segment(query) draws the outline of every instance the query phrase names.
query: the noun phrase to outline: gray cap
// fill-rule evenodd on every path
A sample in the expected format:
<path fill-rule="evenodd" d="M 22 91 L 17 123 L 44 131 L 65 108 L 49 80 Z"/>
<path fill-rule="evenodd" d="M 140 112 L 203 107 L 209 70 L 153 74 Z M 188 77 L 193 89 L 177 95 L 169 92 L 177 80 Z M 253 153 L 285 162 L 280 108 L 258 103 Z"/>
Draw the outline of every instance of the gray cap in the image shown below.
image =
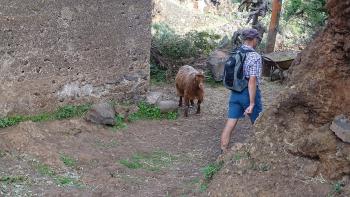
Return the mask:
<path fill-rule="evenodd" d="M 243 30 L 242 35 L 243 40 L 250 39 L 258 38 L 261 39 L 259 32 L 255 29 L 251 28 L 249 29 L 247 29 Z"/>

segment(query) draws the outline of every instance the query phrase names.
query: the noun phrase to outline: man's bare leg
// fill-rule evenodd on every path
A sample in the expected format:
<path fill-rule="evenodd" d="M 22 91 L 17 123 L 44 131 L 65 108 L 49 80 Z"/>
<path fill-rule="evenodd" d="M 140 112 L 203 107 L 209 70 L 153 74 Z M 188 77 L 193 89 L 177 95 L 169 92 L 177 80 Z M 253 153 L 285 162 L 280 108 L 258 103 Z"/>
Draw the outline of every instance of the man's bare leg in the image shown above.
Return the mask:
<path fill-rule="evenodd" d="M 236 126 L 238 121 L 238 119 L 228 119 L 225 125 L 225 127 L 221 135 L 221 148 L 223 152 L 225 152 L 227 151 L 230 140 L 232 133 Z"/>

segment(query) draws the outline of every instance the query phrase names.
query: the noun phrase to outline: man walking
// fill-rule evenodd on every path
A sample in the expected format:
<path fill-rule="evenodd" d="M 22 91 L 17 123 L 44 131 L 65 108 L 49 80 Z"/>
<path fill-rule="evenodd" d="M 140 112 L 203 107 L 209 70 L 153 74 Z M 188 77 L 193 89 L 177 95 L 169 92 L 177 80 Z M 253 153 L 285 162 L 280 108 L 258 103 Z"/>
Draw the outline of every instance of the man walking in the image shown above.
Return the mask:
<path fill-rule="evenodd" d="M 262 57 L 254 50 L 257 46 L 261 39 L 257 30 L 253 29 L 247 29 L 242 32 L 243 45 L 241 46 L 244 50 L 251 51 L 246 54 L 246 58 L 243 64 L 243 71 L 245 79 L 248 80 L 248 87 L 241 92 L 231 91 L 230 99 L 229 100 L 228 119 L 224 128 L 221 135 L 221 148 L 223 154 L 227 151 L 230 139 L 233 132 L 237 124 L 239 118 L 244 117 L 244 115 L 248 115 L 253 125 L 262 110 L 261 93 L 259 87 L 261 79 L 262 65 Z"/>

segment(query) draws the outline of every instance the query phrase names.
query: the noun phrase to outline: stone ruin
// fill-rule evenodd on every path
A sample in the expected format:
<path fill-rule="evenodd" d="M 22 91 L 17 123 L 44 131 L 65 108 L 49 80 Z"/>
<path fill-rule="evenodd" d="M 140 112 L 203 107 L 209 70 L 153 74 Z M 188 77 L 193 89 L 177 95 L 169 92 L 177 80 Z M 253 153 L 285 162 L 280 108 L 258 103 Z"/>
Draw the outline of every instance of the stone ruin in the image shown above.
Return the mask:
<path fill-rule="evenodd" d="M 118 1 L 110 0 L 103 1 L 85 0 L 57 0 L 45 1 L 1 0 L 0 17 L 0 117 L 15 114 L 27 114 L 53 110 L 58 106 L 66 104 L 73 104 L 96 101 L 102 99 L 109 99 L 122 100 L 129 99 L 138 100 L 144 97 L 149 85 L 149 61 L 151 41 L 151 33 L 150 29 L 152 5 L 152 0 L 122 0 Z"/>

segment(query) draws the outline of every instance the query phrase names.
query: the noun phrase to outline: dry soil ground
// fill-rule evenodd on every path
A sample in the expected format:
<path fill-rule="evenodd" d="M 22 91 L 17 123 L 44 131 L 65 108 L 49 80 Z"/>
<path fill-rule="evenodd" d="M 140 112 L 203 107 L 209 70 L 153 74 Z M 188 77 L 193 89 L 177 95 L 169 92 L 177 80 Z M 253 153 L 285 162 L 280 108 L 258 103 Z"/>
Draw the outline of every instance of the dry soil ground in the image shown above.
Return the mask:
<path fill-rule="evenodd" d="M 207 87 L 206 96 L 202 109 L 202 114 L 198 116 L 192 113 L 188 118 L 181 117 L 173 121 L 164 120 L 158 121 L 138 121 L 128 124 L 127 128 L 115 130 L 109 127 L 98 126 L 90 124 L 81 119 L 75 119 L 37 123 L 25 122 L 13 127 L 0 130 L 0 196 L 153 196 L 201 196 L 207 194 L 201 190 L 202 168 L 216 160 L 219 153 L 219 139 L 221 130 L 224 125 L 228 91 L 222 87 L 211 88 Z M 242 142 L 252 134 L 249 121 L 245 120 L 240 123 L 232 142 Z M 152 89 L 162 91 L 172 98 L 176 99 L 173 86 L 152 87 Z M 271 99 L 271 91 L 277 91 L 278 84 L 264 85 L 266 98 Z"/>

